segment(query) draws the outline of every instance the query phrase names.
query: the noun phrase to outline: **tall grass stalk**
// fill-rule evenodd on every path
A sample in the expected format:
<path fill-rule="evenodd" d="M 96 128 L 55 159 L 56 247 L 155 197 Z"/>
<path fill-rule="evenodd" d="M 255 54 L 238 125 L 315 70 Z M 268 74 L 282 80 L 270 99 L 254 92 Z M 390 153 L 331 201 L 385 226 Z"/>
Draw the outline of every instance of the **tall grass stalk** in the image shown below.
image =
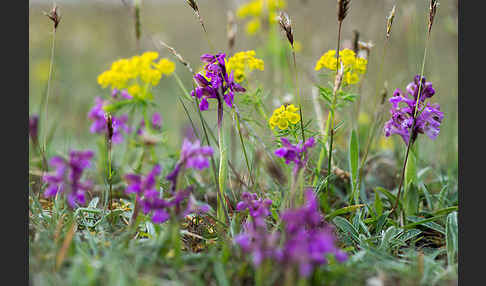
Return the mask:
<path fill-rule="evenodd" d="M 414 130 L 416 123 L 418 108 L 418 103 L 419 105 L 422 89 L 422 82 L 424 71 L 429 41 L 430 41 L 431 30 L 436 13 L 436 10 L 438 6 L 438 0 L 430 0 L 429 13 L 429 18 L 428 29 L 426 35 L 423 60 L 422 61 L 421 71 L 419 79 L 419 84 L 416 102 L 414 110 L 413 121 L 411 128 L 410 135 L 407 146 L 404 162 L 401 175 L 401 178 L 398 190 L 396 201 L 392 209 L 392 213 L 397 208 L 400 197 L 402 187 L 404 179 L 409 153 L 411 146 L 414 142 L 414 140 L 412 140 L 416 134 L 415 134 Z M 425 109 L 425 103 L 424 106 Z"/>
<path fill-rule="evenodd" d="M 51 55 L 50 54 L 49 72 L 47 85 L 46 98 L 45 100 L 44 119 L 43 121 L 45 126 L 43 145 L 42 151 L 44 158 L 47 151 L 48 118 L 48 105 L 50 92 L 52 81 L 53 66 L 54 62 L 55 48 L 56 34 L 57 28 L 55 27 L 54 26 L 52 34 Z M 47 171 L 48 166 L 45 166 L 45 170 Z"/>
<path fill-rule="evenodd" d="M 405 155 L 404 163 L 402 168 L 401 177 L 398 190 L 396 201 L 393 207 L 392 212 L 397 208 L 405 176 L 405 172 L 409 155 L 410 148 L 413 143 L 414 130 L 416 123 L 417 114 L 419 101 L 420 99 L 420 95 L 422 91 L 422 79 L 423 77 L 426 58 L 430 36 L 430 32 L 427 34 L 424 51 L 424 56 L 422 62 L 421 73 L 420 73 L 418 93 L 416 104 L 414 110 L 413 122 L 412 125 Z"/>
<path fill-rule="evenodd" d="M 293 63 L 294 67 L 295 77 L 295 85 L 296 95 L 298 99 L 299 108 L 300 118 L 300 122 L 301 132 L 302 136 L 303 144 L 305 143 L 305 138 L 303 122 L 304 121 L 303 117 L 302 106 L 302 97 L 299 93 L 298 82 L 298 73 L 296 61 L 296 57 L 294 45 L 293 44 L 291 45 L 292 49 Z"/>
<path fill-rule="evenodd" d="M 112 204 L 112 188 L 113 184 L 112 175 L 112 146 L 113 128 L 113 124 L 111 114 L 107 114 L 107 127 L 108 133 L 106 139 L 107 154 L 107 158 L 108 166 L 107 165 L 108 173 L 109 192 L 108 209 L 111 210 Z"/>
<path fill-rule="evenodd" d="M 326 181 L 326 192 L 328 191 L 329 185 L 329 179 L 331 174 L 332 152 L 333 148 L 334 128 L 334 115 L 337 99 L 337 92 L 339 88 L 335 85 L 340 84 L 340 80 L 338 80 L 340 71 L 339 64 L 339 59 L 340 43 L 341 35 L 342 21 L 345 15 L 340 19 L 340 15 L 341 15 L 340 11 L 343 4 L 339 4 L 347 1 L 338 1 L 338 27 L 337 46 L 336 55 L 337 59 L 336 66 L 336 78 L 334 84 L 333 97 L 329 117 L 329 126 L 328 130 L 329 138 L 328 167 L 328 178 Z"/>

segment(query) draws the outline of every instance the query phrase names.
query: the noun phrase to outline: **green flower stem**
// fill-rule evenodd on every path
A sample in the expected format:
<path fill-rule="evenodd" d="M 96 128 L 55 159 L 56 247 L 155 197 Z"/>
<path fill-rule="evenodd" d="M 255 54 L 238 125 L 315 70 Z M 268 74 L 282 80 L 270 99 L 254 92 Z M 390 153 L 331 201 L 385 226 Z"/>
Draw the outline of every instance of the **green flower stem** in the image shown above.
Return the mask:
<path fill-rule="evenodd" d="M 223 123 L 223 112 L 222 99 L 219 99 L 218 104 L 218 139 L 220 156 L 220 160 L 218 176 L 219 194 L 218 198 L 217 215 L 218 219 L 225 222 L 229 222 L 229 217 L 227 213 L 227 209 L 226 202 L 224 194 L 226 178 L 227 174 L 227 166 L 228 162 L 227 157 L 227 144 L 225 139 L 225 135 Z"/>
<path fill-rule="evenodd" d="M 146 126 L 147 131 L 149 134 L 153 134 L 152 127 L 149 120 L 147 110 L 147 105 L 144 105 L 143 110 L 143 115 L 145 123 L 145 128 Z"/>
<path fill-rule="evenodd" d="M 171 215 L 170 224 L 170 235 L 171 247 L 174 252 L 175 263 L 176 267 L 178 267 L 182 266 L 181 254 L 182 250 L 182 242 L 180 236 L 180 228 L 179 223 L 177 217 L 173 208 L 171 208 L 170 215 Z"/>

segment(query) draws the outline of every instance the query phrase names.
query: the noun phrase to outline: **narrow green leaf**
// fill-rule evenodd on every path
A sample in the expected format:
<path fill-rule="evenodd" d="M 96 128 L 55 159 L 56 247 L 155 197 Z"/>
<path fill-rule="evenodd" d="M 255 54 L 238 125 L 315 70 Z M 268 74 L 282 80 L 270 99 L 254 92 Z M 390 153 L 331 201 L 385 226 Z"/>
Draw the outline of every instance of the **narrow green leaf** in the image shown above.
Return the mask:
<path fill-rule="evenodd" d="M 441 215 L 445 215 L 458 210 L 458 206 L 452 206 L 450 207 L 445 208 L 435 211 L 434 214 L 436 216 Z"/>
<path fill-rule="evenodd" d="M 388 250 L 392 243 L 392 240 L 402 234 L 403 230 L 394 226 L 392 226 L 388 228 L 383 235 L 382 238 L 379 248 L 383 250 Z"/>
<path fill-rule="evenodd" d="M 419 225 L 422 225 L 437 231 L 443 234 L 445 234 L 445 229 L 441 226 L 436 223 L 432 222 L 434 221 L 444 216 L 445 215 L 439 215 L 441 216 L 436 216 L 426 219 L 422 219 L 417 217 L 411 216 L 410 216 L 406 218 L 413 222 L 413 223 L 408 224 L 402 227 L 406 229 L 415 227 Z"/>
<path fill-rule="evenodd" d="M 409 155 L 405 172 L 405 193 L 411 183 L 416 183 L 417 179 L 416 160 L 415 148 L 411 147 Z"/>
<path fill-rule="evenodd" d="M 419 195 L 418 190 L 415 183 L 414 182 L 410 182 L 405 192 L 404 193 L 403 200 L 404 210 L 406 215 L 416 215 L 418 211 L 419 201 Z"/>
<path fill-rule="evenodd" d="M 375 195 L 374 208 L 375 211 L 377 216 L 380 217 L 382 215 L 383 211 L 383 205 L 380 197 L 378 193 L 378 192 L 375 191 Z"/>
<path fill-rule="evenodd" d="M 358 173 L 359 149 L 359 145 L 357 135 L 355 130 L 352 130 L 350 138 L 349 147 L 349 164 L 350 168 L 351 178 L 352 189 L 355 190 L 354 184 L 356 183 L 356 180 Z"/>
<path fill-rule="evenodd" d="M 381 187 L 377 187 L 376 186 L 375 191 L 379 191 L 381 193 L 385 195 L 391 206 L 394 205 L 394 204 L 396 200 L 396 196 L 391 193 L 387 190 Z M 402 207 L 402 204 L 400 200 L 399 202 L 399 206 Z"/>
<path fill-rule="evenodd" d="M 458 247 L 458 228 L 457 213 L 458 212 L 454 211 L 447 216 L 446 225 L 446 242 L 447 252 L 448 264 L 450 265 L 455 264 Z"/>
<path fill-rule="evenodd" d="M 229 283 L 222 264 L 220 261 L 215 261 L 214 264 L 214 272 L 219 285 L 229 286 L 230 285 Z"/>
<path fill-rule="evenodd" d="M 330 214 L 329 214 L 324 218 L 327 220 L 331 220 L 335 217 L 346 213 L 353 212 L 360 208 L 366 206 L 363 204 L 359 204 L 357 205 L 353 205 L 341 208 L 341 209 L 336 210 Z"/>
<path fill-rule="evenodd" d="M 359 241 L 359 234 L 355 227 L 347 220 L 342 217 L 338 216 L 333 219 L 333 223 L 342 231 L 346 234 L 351 236 L 351 237 L 354 241 L 358 243 Z"/>
<path fill-rule="evenodd" d="M 378 218 L 378 220 L 376 224 L 376 232 L 375 230 L 376 235 L 380 235 L 381 232 L 387 220 L 389 213 L 390 212 L 386 212 Z"/>
<path fill-rule="evenodd" d="M 88 208 L 96 208 L 97 205 L 99 201 L 99 197 L 94 197 L 90 202 L 88 206 Z"/>
<path fill-rule="evenodd" d="M 403 234 L 399 236 L 399 240 L 405 242 L 419 235 L 419 234 L 423 232 L 417 229 L 411 229 L 404 231 L 404 233 Z"/>

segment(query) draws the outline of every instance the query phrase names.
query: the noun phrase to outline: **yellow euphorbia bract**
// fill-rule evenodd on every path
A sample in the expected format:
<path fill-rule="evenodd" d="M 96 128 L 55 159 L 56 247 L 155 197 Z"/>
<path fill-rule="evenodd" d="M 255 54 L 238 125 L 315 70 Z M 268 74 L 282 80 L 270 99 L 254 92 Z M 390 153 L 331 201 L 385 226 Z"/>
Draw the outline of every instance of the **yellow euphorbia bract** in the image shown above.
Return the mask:
<path fill-rule="evenodd" d="M 238 52 L 228 59 L 226 65 L 228 72 L 233 72 L 233 75 L 236 82 L 242 82 L 247 76 L 249 72 L 255 69 L 264 71 L 264 64 L 263 60 L 254 57 L 256 54 L 254 50 L 250 50 L 243 52 Z"/>
<path fill-rule="evenodd" d="M 171 61 L 165 58 L 161 58 L 157 63 L 156 61 L 159 56 L 158 52 L 148 51 L 141 55 L 137 55 L 130 58 L 120 59 L 112 63 L 111 68 L 98 76 L 97 80 L 99 85 L 103 88 L 109 87 L 112 89 L 126 89 L 129 94 L 136 98 L 145 98 L 145 94 L 150 86 L 156 86 L 160 81 L 163 75 L 167 76 L 173 73 L 175 69 L 175 64 Z"/>
<path fill-rule="evenodd" d="M 355 52 L 349 49 L 344 49 L 339 52 L 339 61 L 342 65 L 344 69 L 343 82 L 348 85 L 357 84 L 360 80 L 360 76 L 366 72 L 367 66 L 367 60 L 356 56 Z M 315 70 L 318 71 L 324 68 L 335 71 L 337 64 L 336 50 L 329 50 L 328 52 L 324 53 L 321 57 L 316 63 Z"/>
<path fill-rule="evenodd" d="M 274 111 L 270 119 L 269 120 L 269 124 L 272 129 L 274 129 L 278 125 L 279 129 L 284 130 L 288 128 L 290 124 L 297 124 L 300 120 L 300 115 L 297 113 L 299 109 L 292 104 L 288 105 L 283 105 L 276 109 Z"/>

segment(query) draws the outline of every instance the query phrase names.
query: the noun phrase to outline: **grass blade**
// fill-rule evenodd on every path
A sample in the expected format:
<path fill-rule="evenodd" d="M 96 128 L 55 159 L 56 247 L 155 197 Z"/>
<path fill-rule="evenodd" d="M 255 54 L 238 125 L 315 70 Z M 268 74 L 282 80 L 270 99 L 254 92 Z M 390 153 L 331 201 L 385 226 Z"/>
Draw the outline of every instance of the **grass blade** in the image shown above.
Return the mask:
<path fill-rule="evenodd" d="M 447 216 L 446 227 L 446 240 L 447 254 L 448 264 L 451 265 L 455 263 L 458 249 L 458 228 L 457 213 L 458 212 L 454 211 Z"/>

